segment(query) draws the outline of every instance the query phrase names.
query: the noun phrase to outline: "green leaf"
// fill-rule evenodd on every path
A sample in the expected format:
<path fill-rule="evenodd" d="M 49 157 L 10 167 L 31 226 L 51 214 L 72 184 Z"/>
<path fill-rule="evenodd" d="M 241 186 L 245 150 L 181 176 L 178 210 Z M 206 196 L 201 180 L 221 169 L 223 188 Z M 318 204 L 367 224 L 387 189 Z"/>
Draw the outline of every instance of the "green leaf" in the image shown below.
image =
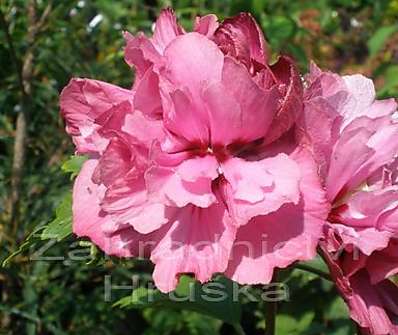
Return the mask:
<path fill-rule="evenodd" d="M 266 6 L 266 2 L 262 0 L 252 0 L 252 10 L 254 14 L 254 15 L 259 16 L 264 12 Z"/>
<path fill-rule="evenodd" d="M 369 40 L 368 42 L 368 46 L 371 57 L 372 56 L 376 55 L 383 47 L 390 36 L 394 33 L 398 31 L 398 25 L 390 25 L 392 26 L 387 26 L 379 28 Z"/>
<path fill-rule="evenodd" d="M 71 178 L 74 178 L 79 172 L 82 167 L 83 163 L 89 158 L 87 156 L 83 156 L 75 155 L 77 156 L 72 156 L 65 162 L 63 164 L 61 168 L 65 173 L 71 173 Z"/>
<path fill-rule="evenodd" d="M 384 81 L 384 85 L 380 91 L 379 90 L 378 96 L 384 98 L 390 96 L 398 96 L 398 65 L 392 65 L 387 67 L 383 74 Z"/>
<path fill-rule="evenodd" d="M 292 44 L 289 44 L 287 47 L 288 52 L 293 56 L 295 60 L 299 62 L 299 64 L 303 70 L 306 70 L 308 66 L 308 61 L 307 56 L 304 50 L 301 46 Z"/>
<path fill-rule="evenodd" d="M 61 241 L 72 233 L 72 195 L 69 191 L 65 196 L 60 204 L 56 210 L 56 218 L 47 225 L 44 229 L 41 234 L 41 240 L 50 239 L 56 239 L 57 241 Z"/>
<path fill-rule="evenodd" d="M 301 263 L 301 264 L 305 264 L 310 266 L 320 271 L 327 273 L 329 272 L 328 266 L 327 265 L 322 258 L 318 255 L 313 259 L 308 261 L 302 262 Z"/>
<path fill-rule="evenodd" d="M 348 317 L 349 313 L 347 305 L 345 303 L 341 297 L 337 296 L 333 301 L 330 306 L 326 309 L 325 313 L 327 318 L 329 319 L 346 318 Z"/>
<path fill-rule="evenodd" d="M 281 47 L 284 42 L 290 38 L 294 34 L 296 27 L 295 22 L 290 18 L 283 16 L 269 16 L 271 15 L 265 16 L 265 14 L 262 21 L 262 25 L 273 48 L 277 50 Z"/>
<path fill-rule="evenodd" d="M 277 321 L 276 325 L 277 329 L 276 333 L 279 334 L 303 334 L 306 329 L 310 326 L 313 320 L 315 315 L 314 310 L 309 312 L 305 313 L 302 317 L 298 318 L 288 315 L 281 314 L 277 316 Z"/>
<path fill-rule="evenodd" d="M 236 326 L 240 323 L 241 313 L 241 308 L 238 301 L 234 300 L 233 287 L 233 282 L 224 277 L 220 276 L 211 282 L 203 285 L 200 284 L 193 279 L 187 276 L 182 276 L 178 286 L 175 291 L 169 294 L 164 294 L 157 290 L 141 287 L 134 290 L 131 295 L 123 298 L 116 302 L 114 306 L 125 308 L 165 307 L 181 310 L 191 310 L 223 321 L 232 325 Z"/>
<path fill-rule="evenodd" d="M 9 255 L 2 263 L 2 267 L 5 267 L 9 265 L 12 259 L 20 254 L 24 253 L 26 251 L 40 240 L 39 235 L 40 237 L 39 231 L 43 229 L 43 227 L 40 227 L 34 231 L 29 235 L 28 236 L 23 243 L 19 245 L 18 249 Z"/>

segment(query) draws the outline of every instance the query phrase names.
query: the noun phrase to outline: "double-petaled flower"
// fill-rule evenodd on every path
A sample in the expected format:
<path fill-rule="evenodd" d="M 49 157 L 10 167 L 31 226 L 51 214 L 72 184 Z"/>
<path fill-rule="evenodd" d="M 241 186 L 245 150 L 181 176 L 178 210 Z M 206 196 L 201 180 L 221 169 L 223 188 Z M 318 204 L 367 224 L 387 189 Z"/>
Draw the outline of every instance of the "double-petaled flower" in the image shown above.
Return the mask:
<path fill-rule="evenodd" d="M 382 100 L 375 100 L 375 92 L 373 84 L 370 80 L 360 75 L 346 76 L 342 77 L 329 72 L 323 72 L 313 65 L 306 81 L 305 108 L 299 122 L 303 131 L 303 140 L 312 148 L 320 169 L 320 174 L 331 209 L 327 221 L 326 238 L 321 244 L 333 277 L 340 291 L 350 308 L 351 316 L 360 326 L 364 334 L 387 335 L 398 334 L 398 286 L 389 278 L 398 272 L 398 136 L 397 105 L 394 99 Z"/>
<path fill-rule="evenodd" d="M 124 89 L 102 82 L 85 79 L 73 79 L 61 94 L 61 110 L 78 152 L 89 156 L 75 182 L 73 197 L 73 228 L 76 235 L 88 237 L 108 254 L 125 257 L 147 256 L 156 265 L 153 276 L 157 286 L 163 291 L 175 289 L 180 273 L 191 273 L 201 282 L 209 281 L 214 273 L 223 273 L 241 283 L 269 283 L 276 267 L 283 268 L 298 260 L 305 260 L 314 257 L 328 211 L 328 206 L 318 176 L 318 170 L 310 152 L 304 145 L 297 145 L 295 124 L 303 110 L 303 84 L 294 63 L 287 57 L 281 56 L 275 64 L 270 65 L 266 42 L 256 23 L 250 15 L 242 14 L 219 23 L 214 15 L 197 18 L 193 32 L 186 33 L 178 24 L 172 10 L 164 10 L 157 21 L 153 36 L 149 38 L 142 34 L 135 36 L 126 33 L 125 59 L 135 70 L 136 78 L 132 89 Z"/>

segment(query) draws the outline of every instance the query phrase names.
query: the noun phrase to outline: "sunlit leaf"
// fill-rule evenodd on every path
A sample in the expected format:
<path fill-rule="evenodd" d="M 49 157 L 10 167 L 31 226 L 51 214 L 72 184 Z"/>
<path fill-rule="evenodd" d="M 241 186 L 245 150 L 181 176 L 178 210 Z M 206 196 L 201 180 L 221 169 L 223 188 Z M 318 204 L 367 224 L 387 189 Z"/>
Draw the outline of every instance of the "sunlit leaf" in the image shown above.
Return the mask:
<path fill-rule="evenodd" d="M 388 39 L 393 33 L 398 31 L 398 25 L 390 25 L 392 26 L 387 26 L 379 28 L 369 40 L 368 42 L 368 46 L 371 57 L 372 56 L 376 55 L 383 47 Z"/>
<path fill-rule="evenodd" d="M 87 159 L 87 156 L 76 155 L 75 156 L 71 156 L 66 162 L 64 162 L 61 168 L 64 172 L 69 173 L 71 173 L 71 178 L 74 178 L 79 172 L 83 164 Z"/>
<path fill-rule="evenodd" d="M 56 239 L 57 241 L 61 241 L 72 233 L 72 197 L 71 193 L 67 193 L 62 201 L 56 210 L 56 218 L 47 225 L 44 229 L 41 234 L 41 239 Z"/>

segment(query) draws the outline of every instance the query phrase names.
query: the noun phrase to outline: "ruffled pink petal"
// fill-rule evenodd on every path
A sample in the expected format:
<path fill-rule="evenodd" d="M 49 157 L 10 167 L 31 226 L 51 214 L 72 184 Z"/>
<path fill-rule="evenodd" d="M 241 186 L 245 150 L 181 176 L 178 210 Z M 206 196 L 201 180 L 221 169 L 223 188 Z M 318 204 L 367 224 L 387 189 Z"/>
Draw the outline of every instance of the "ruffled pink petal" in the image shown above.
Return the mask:
<path fill-rule="evenodd" d="M 364 117 L 356 119 L 349 125 L 345 128 L 332 153 L 332 158 L 326 183 L 329 199 L 333 200 L 339 193 L 353 190 L 364 182 L 375 172 L 381 167 L 391 162 L 394 158 L 398 149 L 398 142 L 393 140 L 398 137 L 398 123 L 393 123 L 389 115 L 375 119 Z M 356 160 L 351 158 L 356 156 Z"/>
<path fill-rule="evenodd" d="M 136 110 L 132 113 L 126 115 L 121 130 L 125 133 L 129 135 L 139 143 L 147 148 L 151 148 L 155 141 L 159 141 L 165 136 L 162 123 L 160 120 L 154 120 L 148 119 L 145 115 L 140 112 Z"/>
<path fill-rule="evenodd" d="M 161 99 L 159 91 L 159 79 L 157 74 L 153 71 L 153 67 L 150 67 L 145 73 L 135 86 L 134 105 L 136 110 L 140 111 L 144 114 L 154 119 L 161 119 L 163 111 L 162 108 Z"/>
<path fill-rule="evenodd" d="M 242 112 L 241 107 L 236 99 L 228 92 L 226 87 L 221 83 L 214 83 L 206 88 L 203 93 L 203 100 L 208 112 L 208 119 L 212 144 L 214 146 L 221 146 L 230 144 L 241 139 L 243 140 L 243 136 L 249 133 L 248 128 L 243 128 Z"/>
<path fill-rule="evenodd" d="M 214 34 L 219 26 L 218 20 L 217 16 L 213 14 L 211 14 L 201 17 L 196 17 L 194 24 L 194 31 L 204 35 L 210 39 L 214 36 Z"/>
<path fill-rule="evenodd" d="M 322 235 L 323 224 L 328 211 L 328 206 L 317 175 L 316 167 L 311 156 L 305 152 L 298 152 L 294 154 L 302 172 L 302 177 L 300 184 L 301 198 L 298 204 L 289 203 L 284 205 L 278 210 L 268 215 L 255 217 L 246 225 L 239 228 L 228 268 L 226 272 L 227 276 L 241 284 L 257 284 L 270 282 L 275 268 L 283 268 L 298 260 L 307 260 L 313 258 L 316 254 L 316 249 L 318 241 Z"/>
<path fill-rule="evenodd" d="M 200 178 L 208 178 L 212 180 L 216 179 L 219 175 L 218 171 L 219 167 L 219 164 L 215 157 L 210 155 L 207 155 L 203 157 L 196 157 L 185 161 L 181 163 L 178 167 L 177 172 L 182 179 L 189 182 L 193 182 Z"/>
<path fill-rule="evenodd" d="M 371 134 L 366 128 L 360 128 L 344 132 L 333 150 L 328 174 L 326 180 L 326 186 L 328 198 L 332 203 L 339 194 L 343 194 L 349 190 L 346 185 L 358 171 L 372 156 L 374 152 L 371 148 L 367 146 L 367 143 Z M 351 158 L 355 156 L 355 160 Z"/>
<path fill-rule="evenodd" d="M 218 175 L 217 169 L 218 165 L 214 157 L 210 156 L 203 157 L 198 157 L 185 161 L 180 166 L 174 167 L 154 166 L 149 169 L 146 174 L 147 185 L 150 194 L 158 199 L 158 201 L 167 205 L 177 207 L 183 207 L 189 204 L 193 204 L 199 207 L 204 208 L 209 207 L 217 200 L 212 190 L 212 182 Z"/>
<path fill-rule="evenodd" d="M 152 252 L 151 256 L 151 260 L 155 265 L 153 276 L 156 286 L 163 292 L 168 292 L 174 289 L 177 285 L 179 275 L 185 273 L 194 274 L 195 278 L 203 283 L 211 279 L 213 274 L 224 272 L 227 266 L 230 253 L 235 237 L 236 229 L 232 223 L 227 211 L 222 204 L 214 204 L 208 208 L 202 209 L 191 205 L 171 211 L 170 221 L 172 224 L 170 228 Z"/>
<path fill-rule="evenodd" d="M 332 151 L 335 144 L 340 136 L 339 131 L 342 118 L 327 102 L 326 100 L 321 97 L 317 97 L 313 99 L 305 102 L 304 110 L 299 119 L 298 124 L 300 139 L 301 142 L 306 144 L 313 149 L 315 159 L 319 165 L 320 175 L 324 180 L 327 175 L 332 155 Z"/>
<path fill-rule="evenodd" d="M 341 112 L 344 116 L 345 121 L 344 125 L 348 125 L 353 120 L 361 116 L 365 116 L 371 118 L 375 118 L 390 115 L 397 110 L 397 104 L 394 99 L 376 100 L 376 92 L 372 80 L 361 75 L 357 74 L 355 75 L 345 76 L 341 77 L 344 81 L 349 97 Z"/>
<path fill-rule="evenodd" d="M 110 142 L 103 154 L 99 159 L 99 163 L 96 169 L 93 174 L 93 181 L 98 184 L 102 184 L 108 187 L 120 178 L 123 178 L 133 165 L 134 156 L 132 157 L 130 148 L 121 140 L 117 138 L 112 138 Z"/>
<path fill-rule="evenodd" d="M 385 309 L 377 288 L 370 285 L 366 272 L 361 272 L 351 278 L 350 282 L 354 293 L 353 297 L 350 302 L 351 316 L 361 327 L 369 330 L 371 334 L 380 335 L 389 335 L 398 334 L 393 329 L 395 328 L 392 323 Z"/>
<path fill-rule="evenodd" d="M 370 257 L 364 256 L 357 260 L 352 253 L 348 251 L 342 254 L 328 253 L 326 250 L 325 243 L 321 241 L 321 247 L 323 251 L 323 255 L 329 267 L 332 277 L 336 284 L 339 291 L 349 308 L 351 317 L 360 327 L 363 334 L 382 335 L 392 334 L 394 335 L 398 334 L 398 325 L 397 321 L 398 311 L 398 306 L 392 297 L 398 294 L 398 287 L 392 282 L 383 278 L 376 282 L 371 280 L 375 269 L 369 266 L 369 260 L 380 251 L 376 251 Z"/>
<path fill-rule="evenodd" d="M 134 66 L 138 77 L 135 84 L 136 86 L 139 82 L 139 79 L 143 77 L 148 70 L 155 65 L 159 67 L 162 63 L 161 55 L 156 49 L 152 42 L 142 33 L 139 33 L 136 37 L 127 32 L 125 32 L 124 37 L 126 45 L 124 50 L 126 63 L 131 66 Z"/>
<path fill-rule="evenodd" d="M 252 16 L 248 13 L 242 13 L 232 18 L 225 19 L 214 34 L 214 39 L 224 53 L 236 58 L 240 62 L 244 63 L 248 69 L 252 70 L 252 62 L 254 61 L 260 64 L 265 65 L 268 61 L 268 48 L 261 30 Z"/>
<path fill-rule="evenodd" d="M 180 90 L 176 90 L 170 93 L 172 104 L 169 110 L 166 111 L 164 115 L 164 125 L 170 133 L 175 134 L 177 138 L 171 137 L 167 138 L 175 142 L 176 139 L 181 144 L 181 137 L 186 140 L 186 143 L 190 145 L 197 144 L 207 147 L 209 140 L 209 132 L 206 121 L 201 114 L 201 112 L 193 102 L 191 97 L 188 92 L 186 93 Z M 177 144 L 173 143 L 173 147 L 175 148 Z"/>
<path fill-rule="evenodd" d="M 293 126 L 303 110 L 303 87 L 300 75 L 294 62 L 288 57 L 282 56 L 275 64 L 270 67 L 273 74 L 277 82 L 276 83 L 280 94 L 284 99 L 280 102 L 279 107 L 271 124 L 270 129 L 265 139 L 265 143 L 268 144 L 273 142 L 278 139 L 289 130 Z"/>
<path fill-rule="evenodd" d="M 329 267 L 332 277 L 336 284 L 339 291 L 349 308 L 351 317 L 360 327 L 363 334 L 382 335 L 397 335 L 398 331 L 396 319 L 398 310 L 395 298 L 391 297 L 398 295 L 398 290 L 395 284 L 388 280 L 379 281 L 377 285 L 373 284 L 370 279 L 371 271 L 367 266 L 369 257 L 362 257 L 360 263 L 360 267 L 357 266 L 358 260 L 352 259 L 353 255 L 349 252 L 340 256 L 326 252 L 325 245 L 322 241 L 323 256 Z M 357 270 L 352 271 L 353 267 Z M 366 268 L 362 268 L 365 264 Z"/>
<path fill-rule="evenodd" d="M 124 177 L 119 179 L 108 187 L 100 204 L 101 208 L 108 213 L 113 221 L 103 229 L 108 233 L 114 233 L 118 228 L 118 224 L 123 224 L 124 227 L 131 226 L 136 231 L 143 234 L 147 234 L 157 230 L 169 221 L 166 215 L 166 208 L 163 204 L 155 202 L 148 194 L 145 183 L 144 174 L 138 176 L 132 171 L 129 172 Z"/>
<path fill-rule="evenodd" d="M 342 129 L 353 121 L 354 119 L 365 116 L 371 118 L 375 118 L 390 115 L 397 109 L 397 104 L 393 99 L 379 100 L 375 100 L 376 96 L 373 82 L 369 79 L 361 75 L 354 75 L 341 77 L 336 74 L 329 72 L 324 72 L 317 67 L 313 62 L 309 74 L 306 78 L 308 85 L 305 95 L 308 101 L 317 97 L 321 97 L 343 118 Z"/>
<path fill-rule="evenodd" d="M 375 190 L 359 191 L 350 196 L 345 202 L 345 206 L 339 213 L 339 221 L 349 226 L 356 227 L 373 227 L 382 230 L 388 231 L 392 233 L 398 233 L 398 229 L 394 225 L 393 215 L 398 211 L 398 188 L 394 187 L 390 187 L 380 190 Z"/>
<path fill-rule="evenodd" d="M 238 63 L 233 59 L 229 57 L 225 57 L 222 76 L 222 83 L 209 85 L 203 94 L 203 100 L 208 106 L 211 137 L 213 144 L 222 144 L 227 145 L 233 142 L 249 142 L 265 137 L 278 107 L 278 101 L 279 97 L 278 92 L 275 88 L 268 90 L 261 89 L 253 80 L 244 66 Z"/>
<path fill-rule="evenodd" d="M 159 237 L 164 235 L 168 219 L 164 208 L 153 206 L 149 203 L 144 203 L 140 215 L 136 214 L 133 218 L 140 221 L 136 224 L 133 222 L 129 223 L 115 219 L 114 213 L 109 213 L 103 210 L 102 203 L 106 189 L 103 185 L 99 185 L 92 182 L 92 176 L 98 164 L 98 160 L 89 160 L 84 163 L 81 171 L 76 179 L 73 191 L 73 232 L 80 237 L 87 237 L 107 254 L 119 257 L 148 257 L 151 251 L 157 244 L 160 239 Z M 122 206 L 122 203 L 115 203 L 109 209 L 116 210 L 116 206 Z M 136 226 L 142 230 L 142 234 L 135 230 L 132 226 Z M 128 213 L 131 220 L 131 213 L 124 211 L 125 216 L 128 220 Z M 122 215 L 119 219 L 123 219 Z"/>
<path fill-rule="evenodd" d="M 371 282 L 374 284 L 378 283 L 385 279 L 389 278 L 398 273 L 398 241 L 396 235 L 395 238 L 390 240 L 389 245 L 384 249 L 374 253 L 367 260 L 366 267 L 370 275 Z"/>
<path fill-rule="evenodd" d="M 394 160 L 398 151 L 398 141 L 395 140 L 398 138 L 398 123 L 393 123 L 390 116 L 387 116 L 375 119 L 370 119 L 366 118 L 356 119 L 352 124 L 358 123 L 363 120 L 363 127 L 374 132 L 367 142 L 367 146 L 372 149 L 374 153 L 371 158 L 366 161 L 348 183 L 347 188 L 352 189 L 363 182 L 363 181 L 371 176 L 380 168 L 387 165 Z M 348 130 L 351 126 L 351 123 L 346 129 Z"/>
<path fill-rule="evenodd" d="M 182 85 L 186 87 L 191 94 L 195 104 L 201 102 L 200 94 L 205 86 L 213 82 L 217 82 L 221 81 L 224 56 L 215 43 L 209 40 L 205 36 L 194 32 L 179 36 L 171 42 L 166 49 L 164 54 L 166 62 L 166 68 L 163 74 L 175 85 Z"/>
<path fill-rule="evenodd" d="M 183 28 L 177 23 L 177 19 L 174 12 L 171 8 L 167 8 L 162 10 L 156 22 L 153 36 L 151 40 L 153 44 L 159 53 L 163 54 L 167 46 L 178 36 L 184 33 Z"/>
<path fill-rule="evenodd" d="M 101 210 L 100 202 L 105 190 L 105 188 L 92 182 L 92 175 L 98 163 L 98 160 L 87 160 L 84 164 L 75 182 L 73 192 L 73 232 L 80 237 L 88 237 L 107 254 L 122 257 L 128 257 L 132 256 L 132 251 L 126 246 L 125 239 L 131 239 L 132 232 L 127 231 L 122 234 L 116 235 L 112 237 L 106 235 L 103 230 L 103 226 L 112 221 L 111 217 Z"/>
<path fill-rule="evenodd" d="M 96 119 L 108 120 L 112 115 L 121 111 L 119 118 L 123 118 L 127 112 L 133 112 L 132 104 L 133 94 L 132 92 L 110 84 L 99 81 L 86 79 L 72 79 L 68 85 L 63 90 L 60 97 L 60 102 L 61 112 L 66 122 L 66 130 L 73 138 L 78 153 L 93 153 L 102 152 L 108 144 L 108 140 L 98 132 L 107 126 Z"/>
<path fill-rule="evenodd" d="M 373 227 L 369 228 L 353 228 L 348 226 L 337 224 L 333 224 L 332 227 L 337 235 L 340 237 L 342 243 L 345 247 L 350 248 L 353 246 L 357 248 L 361 251 L 366 255 L 371 255 L 374 251 L 383 249 L 387 246 L 392 235 L 390 232 L 385 231 L 381 231 Z"/>
<path fill-rule="evenodd" d="M 300 196 L 299 184 L 300 180 L 300 169 L 296 162 L 284 154 L 280 154 L 274 157 L 265 159 L 258 161 L 246 161 L 240 158 L 231 158 L 221 164 L 221 168 L 227 183 L 225 187 L 227 202 L 232 215 L 237 221 L 239 225 L 245 224 L 252 218 L 256 216 L 268 214 L 277 210 L 286 203 L 298 203 Z"/>

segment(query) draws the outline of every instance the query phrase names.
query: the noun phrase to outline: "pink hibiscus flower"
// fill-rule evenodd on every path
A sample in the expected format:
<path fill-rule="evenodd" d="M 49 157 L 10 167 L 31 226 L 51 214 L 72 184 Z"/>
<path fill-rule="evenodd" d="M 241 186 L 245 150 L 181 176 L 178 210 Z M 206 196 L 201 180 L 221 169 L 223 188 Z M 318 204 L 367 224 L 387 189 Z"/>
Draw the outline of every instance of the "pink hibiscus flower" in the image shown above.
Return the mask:
<path fill-rule="evenodd" d="M 85 79 L 74 79 L 61 93 L 61 110 L 78 152 L 88 154 L 90 158 L 84 165 L 75 182 L 73 196 L 73 230 L 77 235 L 88 237 L 108 254 L 124 257 L 148 257 L 155 265 L 153 277 L 158 288 L 165 292 L 175 289 L 180 273 L 192 273 L 201 282 L 209 281 L 214 273 L 223 273 L 241 283 L 268 283 L 271 279 L 274 268 L 287 266 L 296 261 L 314 257 L 328 209 L 318 178 L 316 166 L 309 152 L 296 145 L 293 126 L 303 109 L 301 80 L 293 62 L 288 57 L 280 57 L 277 63 L 269 65 L 265 39 L 251 15 L 243 14 L 220 23 L 214 15 L 197 18 L 193 32 L 187 33 L 179 26 L 172 10 L 164 10 L 157 21 L 153 37 L 126 35 L 125 60 L 136 69 L 136 79 L 131 91 L 101 82 Z"/>
<path fill-rule="evenodd" d="M 342 77 L 329 72 L 323 72 L 312 64 L 310 73 L 307 77 L 307 88 L 305 94 L 305 107 L 300 123 L 303 131 L 302 140 L 311 144 L 320 168 L 320 173 L 326 190 L 327 198 L 332 207 L 328 219 L 329 223 L 326 242 L 322 244 L 325 255 L 336 283 L 351 310 L 351 316 L 363 329 L 364 333 L 381 335 L 388 334 L 398 334 L 398 328 L 396 327 L 398 287 L 387 279 L 398 272 L 398 255 L 397 251 L 398 235 L 398 124 L 396 117 L 397 104 L 394 99 L 384 100 L 375 100 L 375 91 L 372 81 L 360 75 L 346 76 Z M 388 294 L 395 294 L 394 300 L 388 299 Z"/>

